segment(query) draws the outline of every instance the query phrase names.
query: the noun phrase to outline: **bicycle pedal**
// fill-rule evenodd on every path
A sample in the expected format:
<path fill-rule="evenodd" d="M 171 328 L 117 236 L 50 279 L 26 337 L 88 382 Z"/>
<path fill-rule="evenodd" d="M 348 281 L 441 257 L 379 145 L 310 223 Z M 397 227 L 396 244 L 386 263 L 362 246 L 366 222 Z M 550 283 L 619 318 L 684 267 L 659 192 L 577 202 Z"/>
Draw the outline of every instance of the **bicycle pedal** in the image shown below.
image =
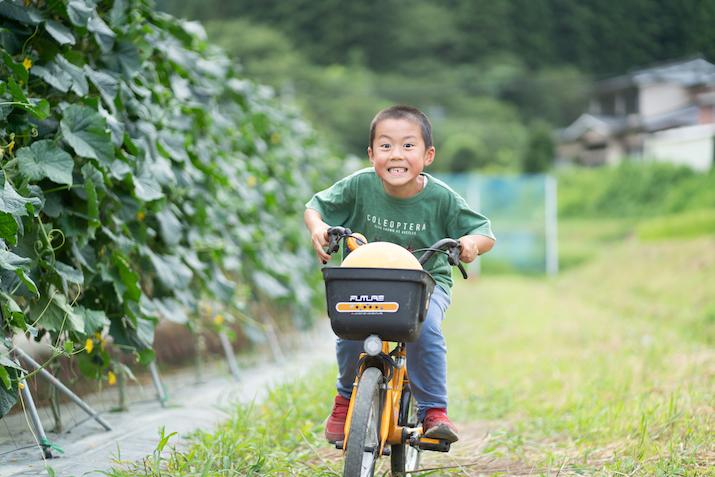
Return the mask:
<path fill-rule="evenodd" d="M 334 443 L 337 450 L 338 449 L 343 450 L 344 446 L 344 441 L 340 440 L 342 441 L 337 441 Z"/>
<path fill-rule="evenodd" d="M 422 450 L 434 451 L 441 452 L 449 452 L 451 446 L 450 442 L 443 440 L 424 437 L 420 437 L 417 442 L 417 446 Z"/>

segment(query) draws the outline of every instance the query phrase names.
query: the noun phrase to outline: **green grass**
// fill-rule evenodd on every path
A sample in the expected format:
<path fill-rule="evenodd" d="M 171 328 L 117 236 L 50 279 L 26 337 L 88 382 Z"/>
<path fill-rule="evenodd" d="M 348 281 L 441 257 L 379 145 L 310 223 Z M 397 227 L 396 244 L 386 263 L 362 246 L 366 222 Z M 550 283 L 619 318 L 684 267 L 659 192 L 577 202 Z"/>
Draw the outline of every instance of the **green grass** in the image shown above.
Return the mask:
<path fill-rule="evenodd" d="M 691 238 L 706 235 L 715 235 L 715 209 L 704 209 L 673 215 L 657 217 L 641 222 L 636 228 L 637 233 L 639 238 L 643 240 L 653 240 L 674 239 Z"/>
<path fill-rule="evenodd" d="M 172 447 L 171 439 L 165 444 L 160 443 L 154 453 L 138 463 L 116 468 L 106 474 L 113 477 L 146 476 L 269 476 L 280 475 L 303 476 L 336 476 L 340 467 L 336 460 L 325 460 L 322 456 L 326 446 L 322 436 L 324 420 L 331 407 L 334 394 L 335 367 L 318 369 L 301 381 L 273 388 L 264 402 L 238 406 L 229 421 L 212 432 L 198 431 L 189 438 L 192 444 L 187 450 L 178 450 Z"/>
<path fill-rule="evenodd" d="M 479 284 L 457 284 L 455 303 L 445 327 L 448 341 L 452 415 L 460 421 L 489 423 L 490 438 L 483 451 L 522 469 L 564 467 L 573 472 L 580 468 L 586 475 L 613 475 L 617 472 L 641 475 L 715 475 L 715 413 L 712 406 L 715 393 L 715 304 L 715 239 L 703 240 L 644 245 L 634 240 L 604 248 L 594 262 L 549 282 L 509 277 L 483 278 Z"/>
<path fill-rule="evenodd" d="M 462 430 L 462 439 L 448 455 L 429 453 L 424 465 L 453 467 L 430 475 L 453 475 L 609 475 L 715 476 L 715 412 L 713 405 L 715 387 L 715 239 L 706 237 L 693 240 L 640 242 L 624 222 L 586 223 L 564 232 L 577 241 L 581 236 L 591 259 L 549 281 L 533 277 L 487 276 L 466 282 L 457 281 L 453 304 L 444 325 L 449 351 L 450 414 Z M 165 451 L 160 459 L 152 455 L 133 469 L 113 471 L 112 476 L 168 475 L 340 475 L 340 455 L 322 441 L 322 423 L 332 403 L 335 368 L 319 370 L 315 376 L 276 389 L 264 404 L 239 407 L 230 422 L 214 433 L 197 433 L 188 451 Z"/>

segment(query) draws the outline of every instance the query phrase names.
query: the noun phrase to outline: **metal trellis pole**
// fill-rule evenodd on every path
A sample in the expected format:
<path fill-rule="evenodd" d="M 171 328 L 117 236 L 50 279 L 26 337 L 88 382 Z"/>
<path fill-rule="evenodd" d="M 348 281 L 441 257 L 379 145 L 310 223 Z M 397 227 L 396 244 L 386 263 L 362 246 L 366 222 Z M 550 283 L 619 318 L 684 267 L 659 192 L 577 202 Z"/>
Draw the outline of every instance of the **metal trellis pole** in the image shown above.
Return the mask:
<path fill-rule="evenodd" d="M 45 458 L 52 458 L 51 446 L 48 440 L 31 394 L 29 388 L 27 381 L 23 378 L 20 382 L 24 385 L 21 391 L 25 407 L 29 415 L 31 421 L 34 428 Z"/>
<path fill-rule="evenodd" d="M 225 353 L 230 371 L 235 380 L 239 381 L 239 371 L 233 348 L 229 339 L 225 332 L 222 331 L 218 334 L 223 348 Z"/>
<path fill-rule="evenodd" d="M 166 407 L 166 403 L 167 397 L 157 369 L 156 362 L 152 361 L 149 365 L 149 369 L 151 374 L 152 380 L 155 387 L 157 393 L 157 397 L 162 407 Z"/>
<path fill-rule="evenodd" d="M 103 427 L 108 431 L 112 430 L 110 425 L 95 411 L 86 403 L 50 373 L 48 372 L 29 355 L 19 348 L 15 348 L 15 353 L 22 359 L 32 367 L 60 391 L 68 397 L 83 410 Z"/>

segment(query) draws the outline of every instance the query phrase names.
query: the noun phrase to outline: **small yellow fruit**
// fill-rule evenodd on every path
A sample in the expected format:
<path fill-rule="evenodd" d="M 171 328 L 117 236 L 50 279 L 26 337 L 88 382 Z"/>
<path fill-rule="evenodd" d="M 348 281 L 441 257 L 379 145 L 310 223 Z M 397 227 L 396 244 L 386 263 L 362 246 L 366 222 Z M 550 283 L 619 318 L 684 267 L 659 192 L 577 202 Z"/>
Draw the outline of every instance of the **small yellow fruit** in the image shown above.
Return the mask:
<path fill-rule="evenodd" d="M 25 388 L 25 384 L 23 382 L 19 382 L 21 383 L 18 383 L 18 388 L 19 390 L 23 390 Z"/>
<path fill-rule="evenodd" d="M 91 353 L 93 350 L 93 348 L 94 344 L 92 339 L 90 338 L 88 338 L 85 343 L 85 349 L 87 353 Z"/>
<path fill-rule="evenodd" d="M 108 383 L 110 385 L 115 385 L 117 380 L 116 375 L 111 371 L 109 371 L 107 375 Z"/>
<path fill-rule="evenodd" d="M 346 244 L 349 250 L 352 251 L 359 247 L 359 246 L 367 244 L 367 240 L 364 235 L 355 232 L 346 239 Z"/>

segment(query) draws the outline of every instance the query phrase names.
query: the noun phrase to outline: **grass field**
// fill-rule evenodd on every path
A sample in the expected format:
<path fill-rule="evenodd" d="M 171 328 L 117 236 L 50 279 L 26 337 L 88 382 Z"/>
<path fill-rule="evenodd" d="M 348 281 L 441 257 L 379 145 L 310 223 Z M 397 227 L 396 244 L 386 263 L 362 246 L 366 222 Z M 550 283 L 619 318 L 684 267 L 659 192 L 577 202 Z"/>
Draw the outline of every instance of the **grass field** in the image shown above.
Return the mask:
<path fill-rule="evenodd" d="M 584 233 L 583 259 L 552 280 L 504 275 L 457 283 L 445 326 L 449 350 L 450 414 L 461 429 L 461 439 L 449 454 L 426 453 L 425 468 L 448 467 L 415 475 L 637 475 L 688 476 L 715 475 L 715 236 L 684 240 L 641 241 L 621 223 L 593 229 L 604 235 L 599 241 L 581 227 L 574 226 L 571 234 Z M 233 419 L 215 434 L 197 433 L 193 448 L 185 452 L 159 451 L 134 469 L 115 471 L 112 475 L 341 475 L 339 453 L 322 441 L 322 422 L 332 403 L 334 368 L 316 370 L 315 378 L 276 389 L 264 404 L 237 409 Z"/>

